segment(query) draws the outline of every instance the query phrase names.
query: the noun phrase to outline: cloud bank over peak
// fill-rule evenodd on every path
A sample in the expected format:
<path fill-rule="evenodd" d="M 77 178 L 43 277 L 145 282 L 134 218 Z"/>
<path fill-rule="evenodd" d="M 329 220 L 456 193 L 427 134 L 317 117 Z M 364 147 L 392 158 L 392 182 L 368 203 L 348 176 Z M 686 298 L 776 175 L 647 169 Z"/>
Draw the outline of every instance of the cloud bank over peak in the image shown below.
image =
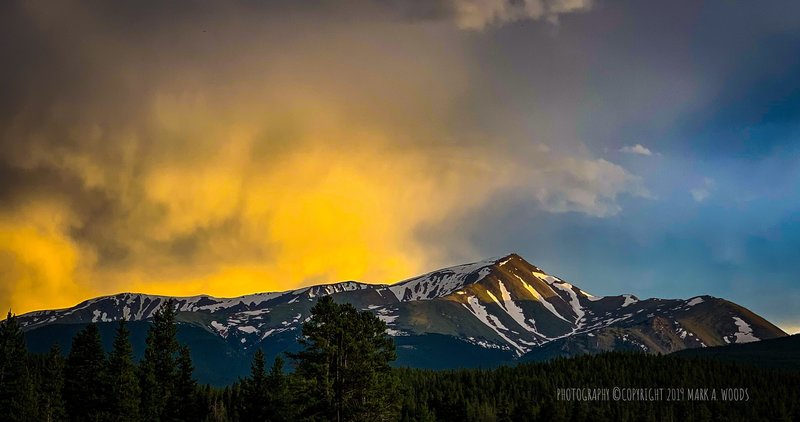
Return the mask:
<path fill-rule="evenodd" d="M 545 148 L 518 135 L 470 130 L 463 97 L 478 80 L 468 69 L 472 60 L 457 28 L 428 22 L 409 24 L 376 12 L 367 20 L 292 9 L 278 14 L 265 6 L 204 3 L 197 10 L 180 10 L 158 3 L 136 6 L 76 3 L 59 10 L 45 3 L 24 2 L 1 5 L 0 30 L 4 38 L 17 40 L 13 49 L 4 43 L 1 54 L 16 66 L 0 69 L 4 95 L 0 103 L 0 260 L 4 276 L 0 283 L 0 307 L 21 311 L 73 305 L 87 296 L 140 290 L 157 294 L 230 296 L 349 279 L 388 283 L 434 268 L 450 257 L 453 245 L 466 243 L 459 229 L 442 235 L 438 244 L 421 241 L 419 234 L 424 228 L 454 222 L 505 197 L 531 202 L 550 213 L 576 212 L 599 218 L 618 214 L 622 195 L 645 196 L 640 179 L 620 166 L 581 151 Z M 552 3 L 541 16 L 566 7 Z M 129 26 L 112 25 L 124 16 Z"/>

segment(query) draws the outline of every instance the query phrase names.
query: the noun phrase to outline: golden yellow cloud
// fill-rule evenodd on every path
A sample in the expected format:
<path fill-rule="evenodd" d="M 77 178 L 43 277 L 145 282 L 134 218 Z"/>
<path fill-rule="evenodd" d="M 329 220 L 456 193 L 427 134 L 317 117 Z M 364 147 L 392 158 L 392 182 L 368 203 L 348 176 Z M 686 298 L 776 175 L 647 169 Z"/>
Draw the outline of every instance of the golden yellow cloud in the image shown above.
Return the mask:
<path fill-rule="evenodd" d="M 94 292 L 91 287 L 80 283 L 79 273 L 82 265 L 91 264 L 92 258 L 90 254 L 82 254 L 78 247 L 63 230 L 70 224 L 70 214 L 56 204 L 41 201 L 37 203 L 0 216 L 0 275 L 3 281 L 0 285 L 0 305 L 7 309 L 12 308 L 16 313 L 37 309 L 43 306 L 62 307 L 71 306 Z"/>
<path fill-rule="evenodd" d="M 19 312 L 71 305 L 90 296 L 134 290 L 153 294 L 233 296 L 351 279 L 381 283 L 393 282 L 473 254 L 472 245 L 457 233 L 435 244 L 422 241 L 430 228 L 453 222 L 480 207 L 491 206 L 496 194 L 510 191 L 553 212 L 577 211 L 597 215 L 613 213 L 616 194 L 636 191 L 635 178 L 616 165 L 589 157 L 562 157 L 542 151 L 537 141 L 513 143 L 460 128 L 468 121 L 453 119 L 471 85 L 470 60 L 453 28 L 436 22 L 410 23 L 377 15 L 364 22 L 347 15 L 338 21 L 327 13 L 284 19 L 209 3 L 213 13 L 167 10 L 177 14 L 166 26 L 148 21 L 147 30 L 109 25 L 102 12 L 80 6 L 56 11 L 35 1 L 29 5 L 32 30 L 55 52 L 52 68 L 64 69 L 54 90 L 33 89 L 3 131 L 0 170 L 21 175 L 18 190 L 0 210 L 0 305 Z"/>
<path fill-rule="evenodd" d="M 140 291 L 154 294 L 235 296 L 260 291 L 289 289 L 310 284 L 353 279 L 383 283 L 399 280 L 427 269 L 440 255 L 419 243 L 417 230 L 475 207 L 501 184 L 503 171 L 493 171 L 482 161 L 473 159 L 457 149 L 442 148 L 440 157 L 427 150 L 403 147 L 384 132 L 316 123 L 292 140 L 293 147 L 270 154 L 258 154 L 259 142 L 260 122 L 216 119 L 204 122 L 199 130 L 190 122 L 209 114 L 204 105 L 188 108 L 178 103 L 169 108 L 160 99 L 153 128 L 165 142 L 147 146 L 147 154 L 125 165 L 106 165 L 104 155 L 87 148 L 81 151 L 80 159 L 57 150 L 39 157 L 38 163 L 77 176 L 84 188 L 102 190 L 117 200 L 119 209 L 111 221 L 58 217 L 65 203 L 43 204 L 37 199 L 30 200 L 38 213 L 20 213 L 3 225 L 4 245 L 11 256 L 10 268 L 25 267 L 10 274 L 4 283 L 13 293 L 3 298 L 18 311 L 70 305 L 88 296 L 126 291 Z M 97 239 L 72 240 L 71 233 L 76 226 L 95 226 L 125 247 L 124 259 L 109 265 L 95 264 L 105 245 Z M 176 238 L 190 245 L 188 253 L 174 253 Z M 132 146 L 122 141 L 117 155 L 125 156 Z M 42 229 L 28 227 L 41 221 L 49 224 Z M 129 166 L 139 167 L 135 177 Z"/>

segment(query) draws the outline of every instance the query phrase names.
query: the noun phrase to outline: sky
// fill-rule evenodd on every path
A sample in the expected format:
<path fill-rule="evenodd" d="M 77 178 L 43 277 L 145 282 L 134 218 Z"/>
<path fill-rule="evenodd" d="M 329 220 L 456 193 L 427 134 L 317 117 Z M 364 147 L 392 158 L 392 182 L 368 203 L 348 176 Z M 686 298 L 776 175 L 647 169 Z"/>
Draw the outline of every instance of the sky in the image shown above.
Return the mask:
<path fill-rule="evenodd" d="M 686 298 L 706 293 L 740 303 L 792 333 L 800 331 L 800 23 L 800 4 L 774 1 L 449 0 L 179 1 L 11 1 L 0 2 L 0 209 L 0 306 L 18 312 L 71 306 L 89 297 L 126 291 L 156 294 L 233 296 L 345 280 L 392 283 L 433 269 L 513 252 L 596 295 L 634 294 L 640 297 Z"/>

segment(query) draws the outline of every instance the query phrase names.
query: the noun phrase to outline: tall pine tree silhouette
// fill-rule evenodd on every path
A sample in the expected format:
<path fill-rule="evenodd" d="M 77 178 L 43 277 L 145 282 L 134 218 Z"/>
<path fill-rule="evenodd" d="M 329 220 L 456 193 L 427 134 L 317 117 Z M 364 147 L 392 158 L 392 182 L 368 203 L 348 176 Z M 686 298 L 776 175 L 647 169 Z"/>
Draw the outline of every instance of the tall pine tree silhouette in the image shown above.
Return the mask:
<path fill-rule="evenodd" d="M 293 409 L 290 405 L 290 399 L 288 389 L 288 378 L 284 371 L 284 359 L 279 355 L 276 356 L 272 366 L 267 376 L 267 385 L 268 391 L 267 400 L 267 404 L 271 411 L 269 415 L 265 420 L 275 422 L 289 421 L 294 419 Z"/>
<path fill-rule="evenodd" d="M 386 324 L 369 311 L 359 311 L 350 304 L 336 304 L 329 295 L 319 299 L 311 311 L 311 319 L 303 324 L 301 342 L 305 349 L 289 356 L 297 362 L 296 375 L 302 381 L 303 401 L 307 404 L 305 417 L 342 421 L 390 420 L 395 418 L 397 410 L 389 396 L 392 392 L 389 362 L 396 358 L 393 340 L 386 333 Z"/>
<path fill-rule="evenodd" d="M 60 348 L 56 342 L 51 348 L 44 361 L 40 380 L 38 406 L 40 419 L 45 422 L 56 422 L 66 420 L 66 412 L 65 403 L 63 398 L 64 380 L 64 360 Z"/>
<path fill-rule="evenodd" d="M 106 361 L 98 328 L 95 324 L 89 324 L 74 337 L 69 355 L 66 360 L 64 394 L 68 414 L 71 420 L 78 421 L 92 421 L 101 420 L 107 417 L 106 390 L 104 383 Z"/>
<path fill-rule="evenodd" d="M 141 393 L 141 416 L 143 420 L 156 422 L 166 420 L 166 409 L 173 393 L 177 375 L 177 362 L 179 347 L 176 337 L 177 331 L 175 323 L 175 310 L 174 301 L 170 298 L 154 313 L 152 324 L 147 335 L 144 357 L 140 364 L 139 373 Z"/>
<path fill-rule="evenodd" d="M 134 422 L 139 420 L 140 389 L 133 357 L 133 352 L 129 337 L 130 336 L 125 320 L 120 320 L 113 345 L 113 349 L 108 358 L 107 381 L 109 394 L 107 406 L 114 420 L 118 422 Z"/>
<path fill-rule="evenodd" d="M 245 420 L 257 420 L 261 421 L 266 420 L 270 412 L 267 400 L 267 376 L 265 368 L 265 359 L 263 350 L 259 348 L 254 355 L 251 365 L 251 374 L 243 383 L 243 401 L 242 418 Z"/>
<path fill-rule="evenodd" d="M 28 357 L 22 331 L 14 315 L 9 311 L 6 319 L 0 325 L 0 413 L 4 421 L 14 422 L 19 421 L 31 421 L 35 420 L 34 388 L 28 365 Z"/>
<path fill-rule="evenodd" d="M 181 421 L 190 422 L 198 420 L 200 417 L 199 411 L 198 388 L 196 380 L 193 377 L 194 368 L 191 360 L 189 348 L 185 346 L 179 346 L 178 370 L 172 395 L 168 408 L 170 416 L 169 420 L 177 422 Z"/>

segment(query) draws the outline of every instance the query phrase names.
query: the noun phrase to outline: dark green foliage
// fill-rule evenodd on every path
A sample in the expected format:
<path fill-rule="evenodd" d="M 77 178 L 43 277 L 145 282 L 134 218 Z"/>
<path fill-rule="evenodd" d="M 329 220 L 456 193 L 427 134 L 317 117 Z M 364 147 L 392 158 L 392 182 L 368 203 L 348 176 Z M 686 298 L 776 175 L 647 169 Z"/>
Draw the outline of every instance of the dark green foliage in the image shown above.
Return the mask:
<path fill-rule="evenodd" d="M 359 311 L 350 304 L 336 304 L 330 296 L 324 296 L 312 307 L 310 320 L 303 324 L 303 335 L 299 341 L 305 350 L 290 355 L 296 363 L 295 375 L 297 379 L 298 392 L 306 406 L 303 416 L 310 419 L 359 421 L 364 420 L 389 420 L 393 418 L 395 409 L 391 398 L 390 371 L 389 363 L 396 357 L 392 339 L 387 335 L 385 323 L 368 311 Z"/>
<path fill-rule="evenodd" d="M 89 324 L 74 336 L 69 354 L 65 362 L 56 346 L 46 355 L 27 355 L 20 329 L 12 315 L 0 324 L 0 332 L 3 342 L 2 366 L 3 372 L 0 381 L 0 392 L 7 392 L 8 399 L 0 403 L 0 420 L 5 421 L 145 421 L 198 421 L 214 415 L 227 414 L 224 406 L 214 407 L 220 400 L 207 388 L 202 395 L 193 376 L 193 367 L 188 348 L 179 346 L 175 337 L 176 331 L 173 304 L 169 300 L 156 314 L 148 338 L 148 349 L 138 369 L 134 361 L 127 325 L 123 320 L 119 323 L 112 350 L 107 359 L 104 353 L 98 328 L 95 324 Z M 141 393 L 140 386 L 149 386 L 152 397 Z M 141 397 L 158 398 L 149 402 L 142 401 Z"/>
<path fill-rule="evenodd" d="M 23 334 L 14 315 L 9 311 L 6 319 L 0 325 L 0 415 L 9 422 L 34 420 L 35 407 L 34 384 L 29 372 L 27 355 Z"/>
<path fill-rule="evenodd" d="M 114 341 L 113 349 L 108 359 L 107 377 L 108 393 L 107 408 L 115 421 L 124 422 L 134 422 L 139 420 L 140 390 L 134 362 L 132 349 L 129 338 L 129 332 L 123 319 L 119 324 Z"/>
<path fill-rule="evenodd" d="M 241 420 L 266 421 L 288 421 L 293 419 L 291 400 L 288 394 L 288 378 L 283 369 L 283 361 L 282 357 L 277 357 L 268 373 L 266 371 L 263 351 L 259 349 L 255 353 L 251 367 L 251 376 L 241 382 L 242 395 L 241 404 Z"/>
<path fill-rule="evenodd" d="M 167 406 L 170 402 L 177 377 L 179 346 L 176 337 L 175 312 L 173 299 L 168 299 L 154 314 L 151 328 L 148 332 L 144 357 L 140 364 L 139 371 L 141 395 L 141 417 L 148 421 L 157 421 L 166 420 L 167 412 Z"/>
<path fill-rule="evenodd" d="M 259 348 L 254 356 L 251 368 L 251 374 L 249 378 L 244 380 L 242 384 L 244 401 L 243 399 L 241 414 L 244 420 L 262 421 L 267 419 L 270 412 L 267 401 L 268 395 L 267 375 L 265 369 L 264 352 Z"/>
<path fill-rule="evenodd" d="M 181 345 L 177 364 L 178 368 L 175 383 L 167 410 L 168 420 L 173 421 L 183 421 L 192 422 L 200 419 L 200 406 L 201 402 L 198 398 L 198 386 L 196 381 L 193 377 L 193 373 L 194 369 L 190 355 L 189 349 Z"/>
<path fill-rule="evenodd" d="M 267 405 L 271 412 L 269 417 L 264 420 L 279 422 L 292 420 L 294 415 L 288 388 L 289 388 L 289 382 L 288 378 L 284 372 L 284 360 L 279 355 L 275 359 L 267 377 L 267 387 L 268 391 L 267 398 Z"/>
<path fill-rule="evenodd" d="M 65 403 L 63 398 L 64 378 L 64 368 L 65 364 L 59 347 L 55 344 L 42 361 L 40 369 L 36 372 L 40 373 L 38 385 L 38 400 L 39 418 L 43 421 L 50 422 L 65 421 L 67 417 Z"/>
<path fill-rule="evenodd" d="M 682 357 L 697 357 L 726 362 L 734 362 L 768 368 L 800 371 L 800 333 L 789 336 L 747 343 L 726 345 L 726 346 L 686 349 L 672 354 Z"/>
<path fill-rule="evenodd" d="M 710 361 L 630 353 L 612 353 L 555 360 L 548 363 L 526 364 L 489 370 L 430 371 L 398 368 L 398 374 L 405 389 L 401 419 L 407 421 L 472 421 L 565 420 L 576 421 L 745 420 L 749 421 L 798 420 L 800 413 L 800 374 L 759 369 Z M 749 390 L 750 401 L 716 401 L 557 401 L 557 388 L 590 387 L 716 388 L 741 387 Z"/>
<path fill-rule="evenodd" d="M 97 325 L 90 324 L 76 335 L 66 361 L 65 370 L 64 398 L 66 402 L 66 409 L 71 420 L 78 421 L 97 421 L 107 419 L 108 408 L 106 404 L 105 368 L 106 362 Z"/>

